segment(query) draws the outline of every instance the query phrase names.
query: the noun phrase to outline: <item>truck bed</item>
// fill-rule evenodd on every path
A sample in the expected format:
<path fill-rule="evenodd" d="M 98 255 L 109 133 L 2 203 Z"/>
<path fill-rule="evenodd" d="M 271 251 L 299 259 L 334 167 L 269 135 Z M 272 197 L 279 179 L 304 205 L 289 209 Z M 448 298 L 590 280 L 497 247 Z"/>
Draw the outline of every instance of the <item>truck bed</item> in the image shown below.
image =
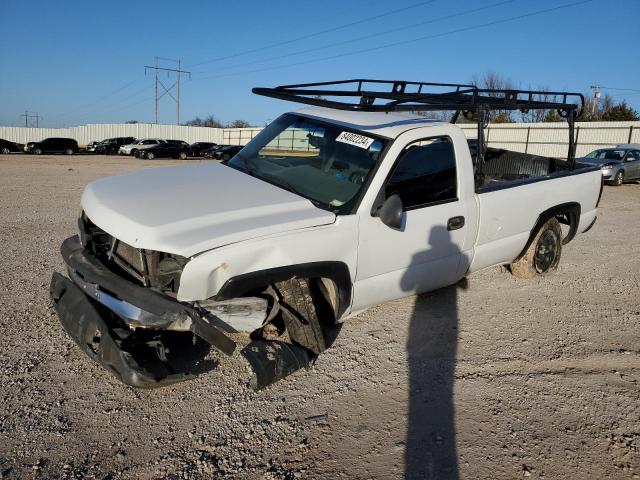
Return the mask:
<path fill-rule="evenodd" d="M 484 177 L 477 187 L 477 192 L 480 193 L 514 186 L 526 183 L 569 175 L 573 175 L 598 169 L 592 165 L 576 163 L 574 170 L 569 170 L 567 162 L 561 159 L 530 154 L 494 148 L 487 148 L 483 168 Z M 473 159 L 475 164 L 475 155 Z"/>

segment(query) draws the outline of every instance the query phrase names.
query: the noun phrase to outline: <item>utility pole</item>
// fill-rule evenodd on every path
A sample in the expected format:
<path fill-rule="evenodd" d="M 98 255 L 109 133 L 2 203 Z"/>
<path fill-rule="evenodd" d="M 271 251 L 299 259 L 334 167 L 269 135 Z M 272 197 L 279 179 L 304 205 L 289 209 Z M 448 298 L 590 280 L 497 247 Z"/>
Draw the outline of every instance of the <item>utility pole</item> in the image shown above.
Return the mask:
<path fill-rule="evenodd" d="M 601 96 L 601 91 L 600 93 L 601 86 L 599 85 L 591 85 L 590 88 L 594 91 L 594 95 L 593 100 L 591 103 L 591 110 L 592 116 L 595 112 L 595 108 L 597 103 Z"/>
<path fill-rule="evenodd" d="M 155 57 L 155 65 L 151 66 L 145 65 L 145 75 L 148 69 L 154 70 L 155 76 L 155 88 L 154 92 L 155 102 L 155 109 L 154 122 L 158 124 L 158 101 L 165 95 L 169 95 L 176 103 L 176 124 L 179 125 L 180 117 L 180 83 L 182 74 L 188 74 L 191 79 L 191 72 L 182 70 L 181 67 L 181 60 L 176 60 L 158 57 Z M 167 88 L 162 81 L 158 79 L 158 71 L 166 71 L 168 77 L 172 71 L 177 76 L 174 84 Z M 160 67 L 157 60 L 163 60 L 175 62 L 177 63 L 177 68 L 170 68 Z M 158 83 L 165 92 L 158 96 Z M 174 97 L 172 93 L 173 88 L 176 87 L 176 96 Z"/>
<path fill-rule="evenodd" d="M 25 127 L 29 129 L 29 120 L 31 119 L 35 119 L 35 127 L 38 128 L 39 126 L 39 119 L 40 119 L 44 118 L 37 113 L 39 112 L 31 112 L 31 115 L 29 111 L 25 110 L 25 114 L 19 116 L 25 117 Z"/>

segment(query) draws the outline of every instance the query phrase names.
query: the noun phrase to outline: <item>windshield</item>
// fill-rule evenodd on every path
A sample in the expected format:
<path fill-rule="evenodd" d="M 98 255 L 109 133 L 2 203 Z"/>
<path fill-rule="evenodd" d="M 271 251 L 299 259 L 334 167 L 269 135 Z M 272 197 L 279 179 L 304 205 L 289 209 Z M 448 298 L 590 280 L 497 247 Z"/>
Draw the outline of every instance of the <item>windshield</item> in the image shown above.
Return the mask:
<path fill-rule="evenodd" d="M 333 124 L 327 124 L 300 116 L 288 114 L 279 118 L 268 126 L 227 163 L 232 167 L 296 193 L 326 207 L 336 209 L 356 199 L 363 185 L 385 146 L 385 140 L 366 134 L 354 132 Z"/>
<path fill-rule="evenodd" d="M 601 149 L 592 152 L 587 155 L 586 158 L 619 160 L 622 160 L 625 154 L 625 150 Z"/>

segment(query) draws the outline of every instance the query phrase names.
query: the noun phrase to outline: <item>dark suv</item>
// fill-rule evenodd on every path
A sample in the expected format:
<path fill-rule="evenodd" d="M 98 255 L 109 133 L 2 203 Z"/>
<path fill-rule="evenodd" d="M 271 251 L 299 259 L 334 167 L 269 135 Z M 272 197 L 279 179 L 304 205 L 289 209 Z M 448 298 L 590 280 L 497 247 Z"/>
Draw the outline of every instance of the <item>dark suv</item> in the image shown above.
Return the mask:
<path fill-rule="evenodd" d="M 120 146 L 130 144 L 137 140 L 133 137 L 117 137 L 115 138 L 106 139 L 99 143 L 95 146 L 94 151 L 97 154 L 103 154 L 114 155 L 118 153 Z"/>
<path fill-rule="evenodd" d="M 39 142 L 30 142 L 25 145 L 25 152 L 37 154 L 50 153 L 64 153 L 68 155 L 78 153 L 79 149 L 77 141 L 75 139 L 67 138 L 47 138 Z"/>

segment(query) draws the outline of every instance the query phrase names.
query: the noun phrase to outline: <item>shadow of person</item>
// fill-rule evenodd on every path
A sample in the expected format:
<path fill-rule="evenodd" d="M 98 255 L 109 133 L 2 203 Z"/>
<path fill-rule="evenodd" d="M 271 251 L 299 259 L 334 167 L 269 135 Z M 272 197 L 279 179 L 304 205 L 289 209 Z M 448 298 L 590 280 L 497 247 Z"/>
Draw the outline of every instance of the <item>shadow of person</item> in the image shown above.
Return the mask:
<path fill-rule="evenodd" d="M 408 423 L 405 447 L 405 479 L 458 479 L 458 473 L 453 394 L 454 374 L 458 338 L 457 287 L 467 288 L 463 280 L 457 285 L 452 285 L 416 297 L 408 332 L 407 351 L 409 374 L 409 396 Z M 451 240 L 450 233 L 445 226 L 436 226 L 431 230 L 428 241 L 431 249 L 444 250 L 460 258 L 460 250 Z M 402 279 L 401 286 L 404 291 L 414 291 L 424 288 L 414 276 L 407 273 Z M 412 266 L 416 265 L 422 252 L 413 256 Z M 456 280 L 453 273 L 451 282 Z"/>

